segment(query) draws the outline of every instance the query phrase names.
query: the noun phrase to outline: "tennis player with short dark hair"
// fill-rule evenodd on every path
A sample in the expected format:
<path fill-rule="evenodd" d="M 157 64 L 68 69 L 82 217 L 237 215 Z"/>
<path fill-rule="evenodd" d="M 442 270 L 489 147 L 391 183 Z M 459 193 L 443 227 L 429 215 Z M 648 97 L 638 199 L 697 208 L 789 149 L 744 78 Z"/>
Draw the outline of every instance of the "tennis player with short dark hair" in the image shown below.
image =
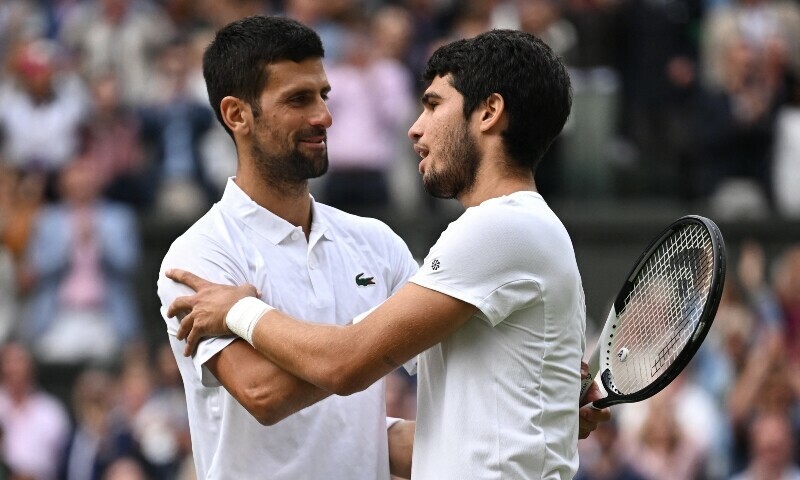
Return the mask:
<path fill-rule="evenodd" d="M 330 88 L 322 64 L 323 48 L 317 34 L 294 20 L 252 16 L 221 29 L 205 54 L 203 63 L 210 101 L 221 123 L 236 141 L 238 161 L 236 177 L 228 182 L 222 200 L 173 244 L 163 262 L 163 268 L 185 268 L 220 283 L 232 285 L 248 283 L 258 286 L 263 299 L 294 315 L 333 325 L 349 322 L 355 315 L 380 303 L 404 284 L 418 267 L 402 240 L 378 220 L 355 217 L 313 201 L 308 192 L 308 180 L 327 171 L 326 130 L 333 122 L 325 101 Z M 194 459 L 198 479 L 307 479 L 372 480 L 390 477 L 384 387 L 381 381 L 352 396 L 339 397 L 281 370 L 236 336 L 208 338 L 201 342 L 193 359 L 182 356 L 184 344 L 175 338 L 179 321 L 166 315 L 167 305 L 190 290 L 161 276 L 157 285 L 171 342 L 185 386 Z M 392 424 L 390 435 L 414 426 L 412 421 Z M 300 414 L 276 422 L 318 401 Z"/>
<path fill-rule="evenodd" d="M 175 299 L 166 315 L 186 314 L 176 335 L 187 340 L 188 355 L 203 337 L 234 332 L 279 366 L 324 390 L 343 396 L 357 395 L 395 368 L 418 356 L 418 412 L 411 477 L 421 479 L 572 478 L 577 469 L 579 367 L 585 346 L 585 309 L 581 282 L 570 238 L 560 221 L 537 192 L 533 176 L 537 164 L 566 121 L 571 105 L 571 89 L 566 69 L 548 46 L 530 34 L 498 29 L 439 48 L 429 60 L 425 76 L 431 82 L 422 98 L 423 112 L 408 132 L 421 159 L 419 167 L 426 189 L 435 196 L 458 199 L 467 211 L 443 233 L 409 283 L 352 326 L 302 322 L 252 296 L 253 288 L 216 286 L 184 270 L 172 270 L 165 275 L 198 291 L 196 295 Z M 301 318 L 319 322 L 312 314 Z"/>

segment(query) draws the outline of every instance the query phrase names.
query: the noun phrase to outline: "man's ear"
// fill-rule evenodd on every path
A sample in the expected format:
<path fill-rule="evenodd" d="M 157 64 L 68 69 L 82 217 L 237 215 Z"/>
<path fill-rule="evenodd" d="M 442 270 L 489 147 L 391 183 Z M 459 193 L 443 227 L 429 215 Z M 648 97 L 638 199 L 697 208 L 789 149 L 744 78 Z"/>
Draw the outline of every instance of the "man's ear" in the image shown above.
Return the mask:
<path fill-rule="evenodd" d="M 238 98 L 231 96 L 225 96 L 220 103 L 220 111 L 222 119 L 227 127 L 235 134 L 244 135 L 249 134 L 253 120 L 252 108 L 248 103 Z"/>
<path fill-rule="evenodd" d="M 499 126 L 504 128 L 506 120 L 504 99 L 499 93 L 492 93 L 484 102 L 484 103 L 480 110 L 480 125 L 479 127 L 481 132 L 487 132 Z"/>

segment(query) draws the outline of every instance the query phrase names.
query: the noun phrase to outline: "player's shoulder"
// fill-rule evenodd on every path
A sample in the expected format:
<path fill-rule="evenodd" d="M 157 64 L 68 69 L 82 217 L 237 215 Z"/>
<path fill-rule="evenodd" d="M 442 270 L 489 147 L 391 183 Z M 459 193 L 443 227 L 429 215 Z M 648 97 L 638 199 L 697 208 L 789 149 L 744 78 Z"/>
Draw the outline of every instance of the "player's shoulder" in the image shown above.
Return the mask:
<path fill-rule="evenodd" d="M 467 209 L 461 216 L 448 227 L 449 234 L 461 239 L 470 238 L 501 242 L 506 245 L 512 242 L 521 242 L 529 247 L 549 242 L 566 242 L 571 244 L 568 234 L 562 222 L 538 193 L 525 191 L 490 199 L 478 205 Z"/>
<path fill-rule="evenodd" d="M 383 238 L 389 237 L 396 238 L 400 238 L 387 224 L 376 218 L 360 216 L 349 213 L 328 205 L 317 202 L 315 204 L 315 213 L 319 215 L 324 223 L 336 233 L 349 236 Z"/>
<path fill-rule="evenodd" d="M 215 252 L 225 252 L 227 243 L 232 243 L 234 235 L 231 231 L 235 224 L 222 213 L 218 206 L 214 206 L 172 242 L 161 265 L 172 267 L 181 262 L 180 260 L 187 257 L 196 257 Z"/>

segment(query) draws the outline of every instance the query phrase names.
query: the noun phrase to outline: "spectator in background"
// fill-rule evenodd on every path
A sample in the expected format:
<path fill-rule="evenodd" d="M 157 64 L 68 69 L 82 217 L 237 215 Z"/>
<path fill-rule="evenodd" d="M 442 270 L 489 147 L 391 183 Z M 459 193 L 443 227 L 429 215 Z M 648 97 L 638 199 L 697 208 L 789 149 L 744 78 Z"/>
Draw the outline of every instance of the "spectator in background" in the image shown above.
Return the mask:
<path fill-rule="evenodd" d="M 726 475 L 729 443 L 726 438 L 730 433 L 718 404 L 709 392 L 699 386 L 695 369 L 691 366 L 674 379 L 671 384 L 656 396 L 643 402 L 622 405 L 616 412 L 623 440 L 633 454 L 630 460 L 638 472 L 648 477 L 657 473 L 663 466 L 663 474 L 655 478 L 694 478 L 693 475 L 717 478 Z"/>
<path fill-rule="evenodd" d="M 721 89 L 704 88 L 699 96 L 697 129 L 699 148 L 701 153 L 697 171 L 697 190 L 704 198 L 726 190 L 720 189 L 734 179 L 745 179 L 756 188 L 759 196 L 765 199 L 769 197 L 770 187 L 770 155 L 773 139 L 774 121 L 779 101 L 778 92 L 766 81 L 758 52 L 741 37 L 732 37 L 720 52 L 723 57 L 726 75 Z M 729 212 L 718 210 L 720 214 Z"/>
<path fill-rule="evenodd" d="M 151 148 L 154 162 L 158 171 L 158 189 L 155 210 L 168 217 L 179 217 L 189 220 L 197 218 L 210 204 L 218 199 L 219 193 L 214 184 L 207 176 L 200 149 L 202 137 L 212 127 L 213 113 L 205 101 L 197 98 L 197 90 L 192 83 L 195 79 L 192 59 L 193 49 L 187 37 L 175 37 L 160 52 L 155 73 L 150 80 L 150 96 L 142 112 L 144 139 Z"/>
<path fill-rule="evenodd" d="M 114 72 L 121 82 L 123 97 L 126 102 L 140 103 L 147 98 L 149 85 L 148 80 L 152 74 L 153 68 L 151 61 L 152 53 L 165 44 L 173 35 L 173 27 L 163 12 L 154 3 L 129 0 L 99 0 L 90 2 L 83 2 L 65 19 L 61 34 L 61 41 L 80 56 L 82 69 L 85 75 L 91 76 L 109 71 Z"/>
<path fill-rule="evenodd" d="M 631 456 L 625 454 L 626 448 L 621 443 L 619 428 L 616 421 L 612 418 L 609 422 L 600 423 L 596 429 L 589 438 L 579 443 L 579 449 L 581 461 L 575 480 L 649 480 L 634 469 L 629 460 Z"/>
<path fill-rule="evenodd" d="M 143 468 L 135 459 L 129 458 L 120 458 L 110 465 L 102 479 L 103 480 L 146 480 L 148 479 Z"/>
<path fill-rule="evenodd" d="M 157 390 L 153 367 L 159 368 L 160 359 L 156 359 L 156 365 L 151 365 L 149 356 L 129 356 L 123 366 L 120 378 L 118 403 L 116 413 L 118 418 L 129 427 L 139 451 L 139 457 L 147 468 L 149 477 L 158 480 L 172 480 L 178 472 L 186 453 L 183 435 L 188 434 L 188 417 L 184 396 L 171 397 L 166 392 Z M 170 351 L 168 351 L 173 364 L 175 360 Z"/>
<path fill-rule="evenodd" d="M 11 251 L 6 244 L 5 240 L 7 228 L 14 213 L 16 190 L 17 185 L 16 176 L 11 170 L 0 164 L 0 343 L 4 342 L 9 336 L 17 323 L 17 295 L 16 262 Z"/>
<path fill-rule="evenodd" d="M 34 173 L 23 173 L 8 165 L 4 164 L 0 160 L 0 242 L 7 248 L 14 258 L 15 262 L 21 258 L 26 248 L 31 227 L 32 219 L 44 200 L 44 177 Z"/>
<path fill-rule="evenodd" d="M 700 99 L 698 128 L 701 156 L 698 191 L 704 195 L 713 194 L 721 186 L 734 186 L 739 197 L 747 193 L 740 185 L 755 191 L 752 195 L 757 202 L 759 196 L 768 201 L 772 200 L 772 156 L 777 112 L 789 95 L 791 79 L 797 79 L 800 72 L 800 7 L 794 2 L 779 0 L 737 0 L 729 5 L 711 10 L 703 23 L 703 91 Z"/>
<path fill-rule="evenodd" d="M 751 348 L 744 368 L 732 387 L 727 399 L 727 413 L 733 428 L 733 471 L 737 472 L 745 468 L 744 463 L 750 450 L 748 433 L 755 419 L 764 414 L 776 414 L 792 420 L 789 424 L 794 436 L 800 435 L 800 427 L 793 415 L 800 406 L 800 382 L 792 372 L 796 364 L 787 361 L 783 339 L 778 332 L 770 332 L 758 338 Z"/>
<path fill-rule="evenodd" d="M 710 10 L 704 19 L 701 49 L 703 57 L 702 78 L 706 87 L 712 90 L 726 88 L 726 78 L 730 74 L 727 55 L 727 51 L 733 42 L 740 41 L 746 44 L 760 63 L 758 69 L 766 88 L 775 91 L 785 90 L 787 75 L 797 77 L 800 72 L 800 8 L 795 1 L 783 0 L 732 0 L 729 4 Z"/>
<path fill-rule="evenodd" d="M 731 480 L 800 480 L 800 470 L 796 464 L 795 452 L 796 436 L 792 430 L 789 416 L 775 413 L 757 415 L 749 429 L 750 447 L 749 461 L 744 472 L 734 476 Z"/>
<path fill-rule="evenodd" d="M 684 176 L 693 166 L 691 153 L 693 149 L 690 125 L 685 121 L 693 109 L 692 96 L 696 78 L 697 45 L 694 39 L 693 29 L 701 13 L 699 0 L 654 1 L 642 0 L 620 1 L 617 10 L 616 36 L 609 40 L 616 43 L 617 64 L 621 77 L 620 134 L 631 142 L 636 152 L 636 163 L 631 173 L 633 177 L 620 186 L 625 194 L 689 197 Z"/>
<path fill-rule="evenodd" d="M 800 219 L 800 190 L 795 187 L 800 184 L 800 79 L 795 79 L 794 83 L 789 90 L 788 101 L 779 109 L 776 121 L 776 135 L 772 155 L 773 165 L 771 178 L 777 211 L 781 215 L 795 220 Z"/>
<path fill-rule="evenodd" d="M 62 480 L 101 480 L 110 472 L 115 461 L 137 455 L 138 451 L 129 426 L 114 410 L 118 392 L 113 378 L 104 371 L 89 369 L 80 374 L 75 383 L 72 392 L 72 407 L 76 423 L 66 452 L 61 474 Z"/>
<path fill-rule="evenodd" d="M 113 361 L 123 345 L 137 337 L 139 327 L 137 311 L 130 285 L 139 257 L 139 235 L 134 214 L 128 207 L 108 203 L 100 199 L 100 186 L 91 163 L 80 157 L 67 167 L 60 177 L 60 188 L 63 200 L 42 210 L 37 219 L 27 253 L 25 267 L 33 281 L 33 290 L 23 332 L 38 357 L 45 361 L 72 363 L 92 360 L 107 362 Z"/>
<path fill-rule="evenodd" d="M 692 441 L 678 422 L 674 405 L 669 400 L 662 397 L 653 397 L 650 401 L 651 406 L 645 419 L 638 431 L 636 439 L 630 442 L 628 451 L 630 463 L 635 470 L 646 478 L 652 480 L 694 479 L 700 476 L 704 453 L 702 449 Z"/>
<path fill-rule="evenodd" d="M 66 442 L 69 429 L 69 419 L 65 408 L 58 400 L 37 388 L 34 366 L 28 351 L 20 344 L 10 343 L 1 348 L 0 355 L 0 423 L 3 433 L 3 458 L 17 476 L 34 480 L 55 480 Z"/>
<path fill-rule="evenodd" d="M 356 7 L 354 0 L 330 0 L 323 2 L 316 0 L 283 0 L 283 8 L 285 16 L 298 21 L 312 28 L 320 36 L 325 47 L 326 61 L 336 63 L 343 61 L 346 54 L 347 31 L 351 29 L 343 25 L 341 21 L 347 19 L 349 13 L 351 18 L 362 14 Z"/>
<path fill-rule="evenodd" d="M 788 356 L 795 364 L 800 364 L 800 245 L 795 245 L 788 248 L 780 255 L 775 264 L 773 280 L 774 291 L 781 310 Z"/>
<path fill-rule="evenodd" d="M 236 20 L 253 15 L 264 15 L 269 14 L 271 10 L 267 2 L 263 0 L 201 0 L 195 2 L 195 8 L 202 10 L 204 19 L 210 23 L 210 27 L 214 31 Z M 324 2 L 316 2 L 321 4 Z"/>
<path fill-rule="evenodd" d="M 373 48 L 378 51 L 381 57 L 398 61 L 408 66 L 410 61 L 410 51 L 413 40 L 413 19 L 411 13 L 403 7 L 394 5 L 390 5 L 379 8 L 372 16 L 371 29 L 373 37 Z M 409 69 L 408 75 L 412 75 Z"/>
<path fill-rule="evenodd" d="M 2 136 L 2 149 L 4 160 L 23 172 L 34 172 L 52 177 L 69 162 L 78 149 L 79 127 L 85 115 L 87 99 L 80 80 L 61 69 L 63 58 L 59 45 L 47 40 L 39 39 L 20 46 L 12 59 L 11 68 L 14 75 L 12 80 L 0 88 L 0 132 Z"/>
<path fill-rule="evenodd" d="M 154 176 L 151 165 L 147 164 L 141 141 L 141 121 L 134 109 L 125 104 L 122 98 L 119 80 L 113 72 L 93 76 L 89 86 L 91 94 L 91 109 L 82 129 L 82 146 L 86 159 L 91 162 L 106 197 L 112 200 L 127 203 L 136 207 L 144 207 L 149 205 L 154 194 Z"/>
<path fill-rule="evenodd" d="M 31 2 L 23 0 L 5 0 L 0 2 L 0 64 L 5 65 L 9 52 L 14 50 L 20 42 L 41 37 L 45 29 L 45 18 L 41 11 L 34 6 Z"/>
<path fill-rule="evenodd" d="M 328 105 L 332 115 L 336 120 L 327 132 L 330 168 L 325 178 L 324 200 L 328 205 L 350 212 L 368 213 L 375 212 L 364 208 L 384 208 L 390 205 L 389 175 L 393 163 L 401 154 L 401 147 L 405 147 L 403 132 L 411 117 L 414 107 L 413 88 L 409 73 L 403 64 L 372 49 L 372 33 L 364 26 L 348 33 L 341 62 L 326 68 L 331 89 Z"/>

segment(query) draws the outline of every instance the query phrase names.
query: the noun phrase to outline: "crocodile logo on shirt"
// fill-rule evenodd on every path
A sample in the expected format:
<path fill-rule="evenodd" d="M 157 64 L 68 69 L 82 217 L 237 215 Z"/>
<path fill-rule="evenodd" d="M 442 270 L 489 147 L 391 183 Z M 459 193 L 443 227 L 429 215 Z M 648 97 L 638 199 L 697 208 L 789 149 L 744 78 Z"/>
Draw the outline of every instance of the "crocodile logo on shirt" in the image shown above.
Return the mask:
<path fill-rule="evenodd" d="M 363 277 L 364 273 L 363 272 L 356 275 L 355 280 L 356 284 L 359 286 L 364 286 L 375 285 L 375 282 L 373 281 L 374 277 Z"/>

